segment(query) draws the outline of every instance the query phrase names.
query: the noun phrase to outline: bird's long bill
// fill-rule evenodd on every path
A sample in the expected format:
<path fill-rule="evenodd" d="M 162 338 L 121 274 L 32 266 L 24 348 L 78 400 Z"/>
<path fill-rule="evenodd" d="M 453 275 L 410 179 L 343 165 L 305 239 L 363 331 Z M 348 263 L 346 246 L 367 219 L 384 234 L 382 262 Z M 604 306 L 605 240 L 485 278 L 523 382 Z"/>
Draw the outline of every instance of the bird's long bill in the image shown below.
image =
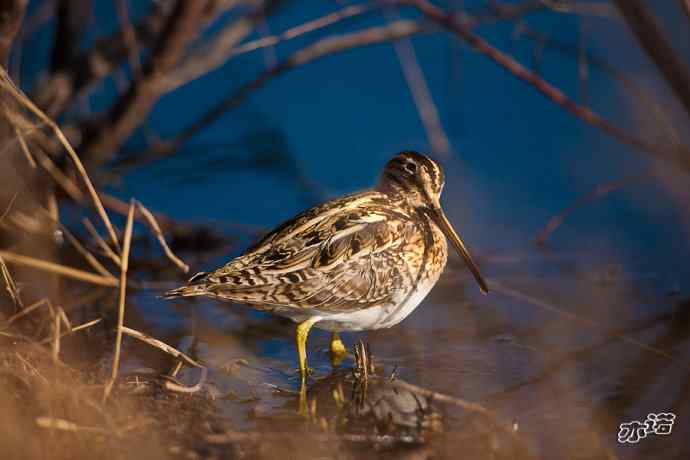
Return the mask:
<path fill-rule="evenodd" d="M 468 250 L 448 220 L 443 211 L 440 207 L 432 210 L 431 213 L 434 219 L 444 233 L 451 241 L 453 245 L 461 256 L 462 256 L 466 264 L 476 280 L 483 294 L 488 294 L 488 286 L 486 282 L 479 271 Z"/>

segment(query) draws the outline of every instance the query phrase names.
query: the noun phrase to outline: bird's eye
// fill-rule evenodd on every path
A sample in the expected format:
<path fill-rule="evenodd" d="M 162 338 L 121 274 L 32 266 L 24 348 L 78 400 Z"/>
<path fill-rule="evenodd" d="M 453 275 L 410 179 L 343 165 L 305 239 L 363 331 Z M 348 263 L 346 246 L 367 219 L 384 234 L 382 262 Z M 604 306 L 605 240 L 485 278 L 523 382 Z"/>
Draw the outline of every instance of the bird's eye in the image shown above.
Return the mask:
<path fill-rule="evenodd" d="M 406 170 L 411 173 L 413 174 L 417 172 L 417 165 L 413 163 L 407 163 L 405 166 Z"/>

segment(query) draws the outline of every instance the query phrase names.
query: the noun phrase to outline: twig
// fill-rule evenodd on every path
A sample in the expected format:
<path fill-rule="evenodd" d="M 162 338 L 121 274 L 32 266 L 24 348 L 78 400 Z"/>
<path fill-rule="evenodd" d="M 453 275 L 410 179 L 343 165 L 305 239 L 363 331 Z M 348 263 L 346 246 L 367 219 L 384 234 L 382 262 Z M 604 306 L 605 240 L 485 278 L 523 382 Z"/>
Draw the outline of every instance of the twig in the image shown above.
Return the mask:
<path fill-rule="evenodd" d="M 565 219 L 577 210 L 596 201 L 605 197 L 611 193 L 629 184 L 654 177 L 653 173 L 646 173 L 648 172 L 629 176 L 607 183 L 598 185 L 597 187 L 585 195 L 581 197 L 558 214 L 550 218 L 548 222 L 535 238 L 535 242 L 539 245 L 543 245 L 548 237 L 563 223 Z"/>
<path fill-rule="evenodd" d="M 62 320 L 58 312 L 54 310 L 54 317 L 53 334 L 54 334 L 52 342 L 52 351 L 51 355 L 54 362 L 59 362 L 60 345 L 61 329 L 61 324 Z M 60 308 L 58 306 L 58 311 Z"/>
<path fill-rule="evenodd" d="M 151 229 L 156 236 L 167 257 L 185 273 L 189 273 L 189 266 L 186 264 L 174 254 L 168 245 L 158 224 L 153 214 L 139 201 L 135 201 L 137 207 L 140 212 L 148 223 Z"/>
<path fill-rule="evenodd" d="M 370 443 L 381 447 L 390 446 L 397 444 L 410 444 L 417 445 L 424 444 L 426 439 L 422 436 L 418 436 L 405 434 L 382 434 L 336 433 L 311 433 L 309 436 L 310 441 L 315 441 L 325 443 L 332 443 L 340 441 L 344 441 L 354 443 Z M 211 444 L 234 444 L 242 442 L 264 442 L 268 440 L 275 442 L 294 440 L 295 433 L 255 431 L 242 432 L 231 430 L 226 430 L 220 433 L 208 434 L 204 436 L 204 440 Z"/>
<path fill-rule="evenodd" d="M 203 386 L 207 379 L 208 369 L 205 367 L 201 367 L 201 373 L 199 381 L 195 385 L 189 386 L 181 385 L 171 381 L 166 381 L 164 386 L 167 390 L 177 392 L 189 394 L 198 392 Z"/>
<path fill-rule="evenodd" d="M 255 30 L 256 26 L 276 1 L 262 1 L 256 9 L 248 14 L 240 17 L 231 24 L 224 27 L 214 36 L 212 41 L 194 50 L 192 54 L 182 61 L 173 71 L 166 75 L 163 84 L 166 91 L 171 91 L 196 79 L 222 65 L 232 56 L 232 49 Z"/>
<path fill-rule="evenodd" d="M 140 63 L 139 59 L 140 53 L 138 46 L 136 34 L 129 17 L 129 13 L 127 3 L 125 0 L 115 0 L 115 4 L 117 12 L 118 18 L 122 26 L 121 28 L 125 45 L 129 56 L 129 63 L 135 79 L 136 79 L 140 72 Z"/>
<path fill-rule="evenodd" d="M 67 238 L 78 252 L 79 252 L 92 267 L 103 276 L 115 279 L 113 275 L 108 271 L 94 255 L 83 246 L 67 227 L 58 222 L 58 224 Z"/>
<path fill-rule="evenodd" d="M 101 322 L 103 318 L 98 318 L 93 320 L 92 320 L 72 328 L 66 332 L 62 333 L 60 337 L 63 338 L 74 333 L 91 327 Z M 49 337 L 48 339 L 44 339 L 41 343 L 45 343 L 51 340 Z"/>
<path fill-rule="evenodd" d="M 170 72 L 189 44 L 197 35 L 207 2 L 202 0 L 193 1 L 177 0 L 156 45 L 149 58 L 143 67 L 140 77 L 130 87 L 126 94 L 111 107 L 106 115 L 94 128 L 87 130 L 81 151 L 92 164 L 100 164 L 111 159 L 115 152 L 145 119 L 156 102 L 165 91 L 164 81 L 166 74 Z"/>
<path fill-rule="evenodd" d="M 110 278 L 59 264 L 13 253 L 8 251 L 0 250 L 0 256 L 9 262 L 53 273 L 86 282 L 103 286 L 114 287 L 118 285 L 118 281 L 114 278 Z"/>
<path fill-rule="evenodd" d="M 63 233 L 74 247 L 91 266 L 93 268 L 103 276 L 115 279 L 111 273 L 106 269 L 90 251 L 88 251 L 67 227 L 57 220 L 46 211 L 42 210 L 51 221 L 61 229 Z"/>
<path fill-rule="evenodd" d="M 664 130 L 660 133 L 660 137 L 667 136 L 672 144 L 681 144 L 677 129 L 673 125 L 668 114 L 651 93 L 624 72 L 620 71 L 606 60 L 583 50 L 589 65 L 597 68 L 605 74 L 619 83 L 626 92 L 639 100 L 640 104 L 649 109 L 649 114 L 653 122 Z M 520 36 L 524 36 L 543 45 L 547 49 L 552 49 L 563 55 L 572 57 L 581 54 L 579 49 L 567 43 L 556 40 L 535 30 L 524 23 L 518 25 L 518 32 Z"/>
<path fill-rule="evenodd" d="M 652 15 L 640 0 L 613 0 L 627 24 L 644 50 L 654 62 L 659 70 L 676 94 L 683 105 L 688 115 L 690 115 L 690 71 L 685 60 L 681 59 L 664 35 L 661 28 L 657 23 Z"/>
<path fill-rule="evenodd" d="M 19 192 L 15 192 L 10 200 L 10 201 L 0 217 L 0 223 L 3 223 L 2 222 L 11 211 L 12 208 L 18 196 Z"/>
<path fill-rule="evenodd" d="M 136 330 L 122 326 L 122 332 L 128 335 L 159 349 L 193 367 L 204 368 L 204 366 L 184 353 L 165 343 L 159 340 L 142 333 Z"/>
<path fill-rule="evenodd" d="M 21 150 L 23 153 L 32 169 L 35 169 L 37 165 L 35 160 L 29 149 L 25 139 L 19 127 L 15 126 L 14 129 L 20 145 Z"/>
<path fill-rule="evenodd" d="M 290 28 L 279 34 L 268 36 L 242 44 L 232 49 L 228 57 L 233 57 L 237 55 L 253 51 L 278 44 L 326 27 L 346 19 L 361 15 L 374 10 L 374 5 L 370 4 L 358 4 L 354 5 L 350 5 L 342 9 L 313 20 L 306 22 L 294 27 Z"/>
<path fill-rule="evenodd" d="M 111 222 L 85 169 L 81 161 L 69 142 L 55 122 L 50 118 L 29 99 L 14 83 L 4 69 L 0 68 L 0 78 L 4 84 L 3 86 L 9 91 L 19 103 L 28 109 L 33 113 L 44 123 L 52 129 L 55 135 L 66 150 L 73 161 L 87 188 L 95 206 L 108 231 L 111 239 L 116 248 L 119 248 L 119 242 Z"/>
<path fill-rule="evenodd" d="M 546 301 L 518 291 L 493 280 L 489 280 L 489 284 L 492 290 L 519 301 L 531 304 L 566 317 L 570 321 L 583 325 L 593 329 L 601 329 L 602 326 L 595 321 L 590 319 L 580 317 Z M 672 360 L 673 356 L 662 350 L 648 345 L 638 340 L 620 334 L 615 336 L 625 342 L 633 345 L 639 348 L 665 358 Z"/>
<path fill-rule="evenodd" d="M 110 247 L 103 239 L 100 235 L 91 221 L 86 217 L 81 220 L 84 226 L 98 245 L 111 260 L 119 267 L 121 263 L 121 259 Z"/>
<path fill-rule="evenodd" d="M 84 203 L 85 197 L 82 192 L 72 179 L 63 173 L 55 164 L 51 158 L 39 149 L 37 152 L 38 161 L 41 166 L 66 193 L 73 200 L 77 203 Z"/>
<path fill-rule="evenodd" d="M 640 138 L 617 127 L 608 120 L 587 107 L 579 105 L 558 89 L 508 55 L 497 49 L 487 41 L 474 33 L 471 28 L 457 20 L 455 15 L 447 13 L 425 0 L 406 0 L 405 3 L 410 3 L 435 22 L 453 32 L 481 53 L 485 55 L 517 77 L 532 86 L 553 102 L 559 105 L 577 117 L 616 139 L 620 142 L 629 145 L 654 156 L 673 162 L 681 167 L 686 171 L 690 171 L 690 152 L 687 147 L 659 145 Z"/>
<path fill-rule="evenodd" d="M 393 42 L 394 48 L 401 66 L 405 79 L 412 95 L 418 113 L 425 129 L 428 140 L 434 153 L 445 156 L 450 152 L 450 142 L 445 132 L 436 106 L 422 69 L 418 62 L 414 48 L 409 38 L 402 38 Z"/>
<path fill-rule="evenodd" d="M 72 432 L 83 432 L 104 433 L 108 433 L 107 429 L 96 427 L 81 426 L 67 420 L 53 417 L 36 417 L 36 424 L 41 428 L 49 429 Z"/>
<path fill-rule="evenodd" d="M 15 308 L 19 310 L 23 310 L 23 304 L 17 288 L 11 275 L 2 256 L 0 256 L 0 271 L 5 282 L 6 289 L 15 306 Z"/>
<path fill-rule="evenodd" d="M 132 199 L 126 221 L 122 251 L 120 256 L 121 262 L 121 269 L 119 287 L 118 318 L 114 356 L 111 377 L 104 390 L 103 401 L 107 400 L 111 392 L 118 375 L 120 360 L 122 338 L 125 308 L 127 275 L 129 260 L 130 249 L 133 227 L 133 219 L 135 208 L 134 200 Z"/>
<path fill-rule="evenodd" d="M 354 48 L 393 40 L 429 30 L 419 22 L 406 20 L 400 20 L 384 26 L 372 27 L 362 31 L 322 39 L 294 53 L 273 67 L 265 71 L 253 80 L 245 84 L 238 89 L 227 95 L 203 115 L 168 141 L 164 141 L 151 149 L 146 156 L 137 159 L 137 164 L 144 164 L 153 161 L 170 154 L 191 138 L 222 117 L 226 112 L 235 108 L 248 96 L 254 91 L 262 87 L 270 80 L 294 68 L 314 61 L 322 57 Z"/>
<path fill-rule="evenodd" d="M 271 46 L 326 27 L 348 18 L 361 15 L 373 9 L 373 5 L 365 4 L 347 6 L 340 10 L 291 28 L 279 34 L 268 36 L 239 45 L 240 41 L 250 33 L 265 14 L 265 8 L 261 7 L 249 16 L 241 18 L 227 28 L 212 42 L 198 49 L 169 75 L 166 83 L 169 91 L 186 84 L 215 69 L 235 56 Z"/>
<path fill-rule="evenodd" d="M 42 306 L 49 304 L 49 299 L 44 298 L 24 308 L 19 312 L 12 316 L 5 322 L 4 326 L 6 328 L 17 320 L 24 316 L 25 316 L 34 310 Z"/>

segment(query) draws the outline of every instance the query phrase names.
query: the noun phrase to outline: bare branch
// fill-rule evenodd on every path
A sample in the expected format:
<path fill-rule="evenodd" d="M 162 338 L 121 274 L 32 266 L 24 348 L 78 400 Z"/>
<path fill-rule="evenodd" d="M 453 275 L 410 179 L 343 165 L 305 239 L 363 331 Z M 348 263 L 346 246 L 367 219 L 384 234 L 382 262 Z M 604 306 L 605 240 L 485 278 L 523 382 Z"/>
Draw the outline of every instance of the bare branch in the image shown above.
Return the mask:
<path fill-rule="evenodd" d="M 414 48 L 409 38 L 401 38 L 393 43 L 399 61 L 408 86 L 413 97 L 414 102 L 424 127 L 433 152 L 440 155 L 447 155 L 450 150 L 450 142 L 445 132 L 436 106 L 422 69 L 417 59 Z"/>
<path fill-rule="evenodd" d="M 632 183 L 652 178 L 654 174 L 648 173 L 642 173 L 630 176 L 614 181 L 599 185 L 594 189 L 585 195 L 579 198 L 557 215 L 550 218 L 546 225 L 535 238 L 535 242 L 539 245 L 543 245 L 548 237 L 562 224 L 567 217 L 577 210 L 602 198 L 619 189 Z"/>
<path fill-rule="evenodd" d="M 168 258 L 185 273 L 189 273 L 189 266 L 174 254 L 168 245 L 164 237 L 161 229 L 153 214 L 141 203 L 135 200 L 136 207 L 149 225 L 152 231 L 156 236 L 156 237 Z"/>
<path fill-rule="evenodd" d="M 90 50 L 75 58 L 72 65 L 52 74 L 46 81 L 42 81 L 32 93 L 33 98 L 50 116 L 55 117 L 61 114 L 75 95 L 109 75 L 118 64 L 129 56 L 125 31 L 119 30 L 113 34 L 102 38 L 95 42 Z M 149 44 L 157 37 L 163 27 L 166 18 L 169 12 L 169 2 L 153 2 L 153 7 L 147 15 L 134 29 L 136 41 L 141 44 Z"/>
<path fill-rule="evenodd" d="M 666 137 L 673 144 L 681 144 L 677 128 L 673 125 L 671 118 L 651 93 L 624 72 L 618 70 L 606 60 L 590 53 L 586 53 L 588 63 L 591 67 L 596 68 L 620 84 L 628 94 L 638 99 L 641 106 L 649 109 L 650 121 L 654 122 L 654 126 L 659 128 L 660 137 Z M 518 25 L 518 33 L 523 36 L 559 53 L 573 57 L 580 56 L 578 48 L 567 43 L 556 40 L 533 29 L 524 23 Z"/>
<path fill-rule="evenodd" d="M 151 149 L 145 157 L 136 159 L 139 164 L 153 161 L 170 154 L 191 138 L 222 117 L 226 112 L 235 108 L 250 94 L 264 85 L 272 79 L 294 68 L 316 60 L 325 56 L 345 51 L 353 48 L 386 42 L 430 30 L 420 22 L 405 20 L 400 20 L 384 26 L 372 27 L 362 31 L 322 39 L 294 53 L 284 60 L 261 74 L 232 93 L 226 96 L 196 121 L 183 130 L 169 141 L 163 142 Z"/>
<path fill-rule="evenodd" d="M 111 158 L 116 149 L 120 147 L 137 127 L 145 120 L 149 112 L 158 99 L 165 91 L 164 80 L 167 73 L 171 71 L 189 44 L 196 36 L 199 30 L 207 2 L 201 0 L 192 2 L 179 0 L 170 16 L 155 48 L 142 70 L 141 77 L 132 84 L 129 90 L 111 109 L 104 119 L 93 128 L 87 130 L 85 141 L 82 148 L 82 153 L 93 164 L 101 164 Z"/>
<path fill-rule="evenodd" d="M 236 45 L 253 32 L 257 25 L 273 7 L 278 1 L 263 1 L 259 7 L 249 14 L 240 18 L 228 26 L 224 27 L 210 42 L 194 50 L 191 55 L 182 61 L 175 71 L 166 76 L 166 91 L 171 91 L 198 78 L 222 65 L 231 57 L 235 55 L 234 50 Z"/>
<path fill-rule="evenodd" d="M 142 333 L 136 330 L 126 327 L 122 327 L 122 331 L 126 334 L 159 349 L 192 367 L 202 368 L 206 367 L 204 366 L 184 353 L 165 343 L 159 340 Z"/>
<path fill-rule="evenodd" d="M 442 26 L 450 30 L 478 51 L 487 56 L 518 78 L 529 84 L 555 103 L 559 105 L 577 117 L 616 139 L 620 142 L 637 148 L 653 156 L 672 162 L 681 167 L 686 171 L 690 171 L 690 148 L 678 146 L 659 145 L 640 138 L 619 128 L 607 119 L 588 108 L 580 105 L 575 102 L 558 89 L 508 55 L 499 50 L 482 38 L 477 35 L 465 24 L 458 21 L 454 15 L 447 13 L 425 0 L 410 0 L 414 5 L 428 17 Z"/>
<path fill-rule="evenodd" d="M 652 16 L 640 0 L 614 0 L 617 6 L 626 22 L 642 47 L 659 69 L 684 106 L 690 116 L 690 70 L 685 62 L 681 59 L 663 34 L 661 29 Z"/>
<path fill-rule="evenodd" d="M 129 63 L 135 77 L 139 75 L 140 71 L 140 52 L 136 36 L 135 30 L 129 18 L 129 9 L 126 0 L 115 0 L 115 2 L 118 18 L 120 22 L 124 41 L 127 47 Z"/>

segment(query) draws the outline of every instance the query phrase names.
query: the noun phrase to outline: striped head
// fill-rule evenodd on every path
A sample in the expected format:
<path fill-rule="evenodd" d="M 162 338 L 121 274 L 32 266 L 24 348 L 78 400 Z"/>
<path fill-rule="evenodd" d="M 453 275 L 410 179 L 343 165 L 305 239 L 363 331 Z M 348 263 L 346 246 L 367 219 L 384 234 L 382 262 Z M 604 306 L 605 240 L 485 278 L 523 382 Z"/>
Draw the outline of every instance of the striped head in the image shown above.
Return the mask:
<path fill-rule="evenodd" d="M 415 208 L 425 208 L 431 206 L 440 207 L 440 198 L 444 185 L 444 172 L 438 163 L 426 156 L 412 151 L 405 151 L 396 155 L 386 165 L 378 189 L 381 191 L 397 198 L 402 198 L 410 205 Z"/>
<path fill-rule="evenodd" d="M 440 199 L 445 180 L 443 171 L 440 165 L 426 156 L 412 151 L 404 151 L 392 158 L 386 165 L 380 182 L 377 189 L 395 200 L 401 200 L 416 210 L 419 215 L 423 215 L 429 220 L 431 225 L 436 225 L 443 232 L 466 262 L 467 266 L 473 274 L 482 292 L 487 293 L 488 287 L 465 245 L 446 217 L 440 203 Z"/>

